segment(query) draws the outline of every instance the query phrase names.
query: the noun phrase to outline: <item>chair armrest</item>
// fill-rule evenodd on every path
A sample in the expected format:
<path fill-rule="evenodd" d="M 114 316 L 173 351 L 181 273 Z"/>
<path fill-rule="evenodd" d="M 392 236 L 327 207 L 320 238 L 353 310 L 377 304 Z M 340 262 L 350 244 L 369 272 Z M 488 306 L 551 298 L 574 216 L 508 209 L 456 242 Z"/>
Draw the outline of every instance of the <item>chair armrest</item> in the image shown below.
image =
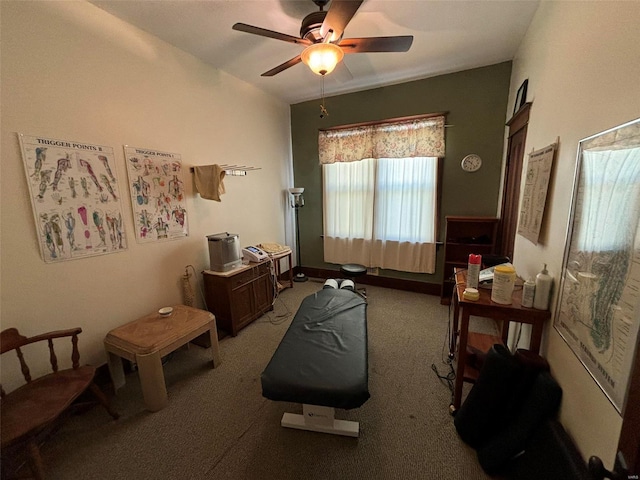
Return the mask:
<path fill-rule="evenodd" d="M 66 337 L 78 335 L 83 331 L 80 327 L 70 329 L 54 331 L 28 338 L 25 344 L 28 344 L 44 340 Z"/>

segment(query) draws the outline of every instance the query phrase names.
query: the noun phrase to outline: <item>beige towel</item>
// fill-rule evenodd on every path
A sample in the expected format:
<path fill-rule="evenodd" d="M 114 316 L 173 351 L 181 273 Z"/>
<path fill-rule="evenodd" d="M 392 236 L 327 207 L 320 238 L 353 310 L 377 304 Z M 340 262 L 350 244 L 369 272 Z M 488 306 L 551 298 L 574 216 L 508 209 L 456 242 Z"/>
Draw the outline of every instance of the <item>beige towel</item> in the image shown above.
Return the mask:
<path fill-rule="evenodd" d="M 257 246 L 260 248 L 270 255 L 273 254 L 277 254 L 291 249 L 287 246 L 284 246 L 280 244 L 276 243 L 262 243 Z"/>
<path fill-rule="evenodd" d="M 216 164 L 217 165 L 199 166 L 194 167 L 196 187 L 202 198 L 208 199 L 220 202 L 221 200 L 219 196 L 225 193 L 225 189 L 223 181 L 226 173 L 223 168 Z"/>

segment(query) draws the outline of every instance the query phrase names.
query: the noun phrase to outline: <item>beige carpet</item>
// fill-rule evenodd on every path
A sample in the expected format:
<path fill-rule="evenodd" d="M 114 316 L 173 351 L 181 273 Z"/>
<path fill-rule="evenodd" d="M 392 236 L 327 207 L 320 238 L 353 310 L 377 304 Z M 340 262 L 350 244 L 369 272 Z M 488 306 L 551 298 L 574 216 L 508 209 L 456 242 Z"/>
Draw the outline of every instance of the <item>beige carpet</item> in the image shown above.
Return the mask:
<path fill-rule="evenodd" d="M 479 466 L 475 453 L 458 438 L 448 408 L 451 398 L 449 387 L 431 370 L 434 363 L 443 375 L 449 372 L 444 362 L 449 308 L 439 304 L 439 297 L 368 286 L 369 370 L 370 399 L 357 410 L 337 411 L 337 417 L 361 422 L 359 439 L 281 428 L 280 420 L 284 411 L 301 412 L 301 405 L 267 400 L 261 396 L 260 376 L 285 332 L 302 298 L 322 288 L 321 281 L 309 281 L 282 292 L 275 304 L 275 309 L 241 331 L 237 337 L 228 337 L 220 341 L 222 366 L 211 370 L 207 351 L 197 346 L 177 351 L 164 366 L 170 405 L 158 413 L 145 411 L 136 372 L 127 376 L 127 385 L 111 400 L 123 417 L 114 422 L 100 406 L 72 418 L 41 448 L 49 479 L 306 479 L 488 479 Z"/>

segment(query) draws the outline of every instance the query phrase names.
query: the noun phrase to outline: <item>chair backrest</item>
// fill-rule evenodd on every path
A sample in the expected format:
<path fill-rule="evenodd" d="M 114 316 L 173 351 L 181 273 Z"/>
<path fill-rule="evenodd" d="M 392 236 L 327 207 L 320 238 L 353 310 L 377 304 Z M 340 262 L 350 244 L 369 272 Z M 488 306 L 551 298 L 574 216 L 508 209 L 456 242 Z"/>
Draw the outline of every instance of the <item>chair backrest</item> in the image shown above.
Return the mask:
<path fill-rule="evenodd" d="M 78 335 L 83 331 L 80 327 L 70 329 L 55 331 L 31 337 L 26 337 L 20 334 L 16 328 L 10 328 L 0 332 L 0 354 L 15 350 L 20 363 L 21 371 L 27 383 L 32 381 L 30 370 L 25 360 L 21 347 L 30 344 L 43 341 L 47 341 L 49 350 L 49 360 L 54 373 L 58 371 L 58 361 L 54 349 L 53 338 L 71 337 L 72 349 L 71 360 L 73 369 L 77 369 L 79 364 Z M 0 398 L 4 398 L 6 393 L 0 384 Z"/>

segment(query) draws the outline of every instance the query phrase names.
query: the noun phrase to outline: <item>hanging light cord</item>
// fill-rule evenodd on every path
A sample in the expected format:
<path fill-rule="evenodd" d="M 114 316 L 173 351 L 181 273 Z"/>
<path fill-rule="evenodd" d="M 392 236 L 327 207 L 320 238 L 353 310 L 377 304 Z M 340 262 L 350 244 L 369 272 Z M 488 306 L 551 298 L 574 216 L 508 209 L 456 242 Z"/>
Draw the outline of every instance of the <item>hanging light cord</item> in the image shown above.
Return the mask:
<path fill-rule="evenodd" d="M 322 81 L 321 98 L 320 113 L 320 117 L 321 119 L 329 115 L 328 112 L 325 107 L 324 102 L 324 89 L 325 75 L 322 75 Z"/>

